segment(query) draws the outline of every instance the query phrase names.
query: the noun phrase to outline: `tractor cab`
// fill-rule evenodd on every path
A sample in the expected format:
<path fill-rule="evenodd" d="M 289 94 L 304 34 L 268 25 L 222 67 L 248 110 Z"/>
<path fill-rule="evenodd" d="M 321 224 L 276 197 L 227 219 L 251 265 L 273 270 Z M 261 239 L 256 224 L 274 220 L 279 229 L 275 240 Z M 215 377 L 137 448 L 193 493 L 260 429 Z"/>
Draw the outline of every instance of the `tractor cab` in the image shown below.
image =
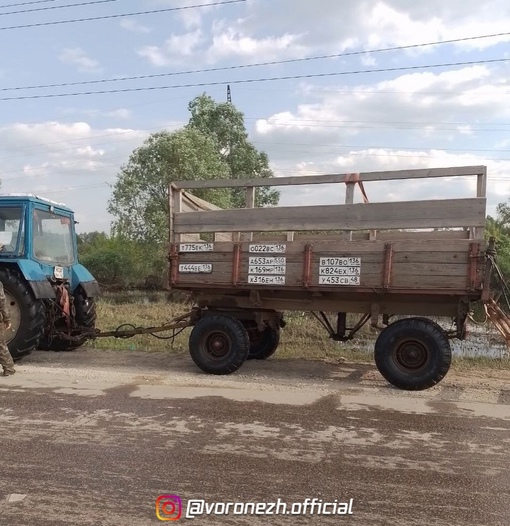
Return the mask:
<path fill-rule="evenodd" d="M 0 260 L 13 261 L 20 258 L 34 261 L 46 276 L 58 279 L 70 278 L 69 268 L 77 262 L 77 251 L 73 212 L 65 205 L 32 195 L 9 194 L 0 196 L 0 243 L 2 247 L 0 251 Z"/>

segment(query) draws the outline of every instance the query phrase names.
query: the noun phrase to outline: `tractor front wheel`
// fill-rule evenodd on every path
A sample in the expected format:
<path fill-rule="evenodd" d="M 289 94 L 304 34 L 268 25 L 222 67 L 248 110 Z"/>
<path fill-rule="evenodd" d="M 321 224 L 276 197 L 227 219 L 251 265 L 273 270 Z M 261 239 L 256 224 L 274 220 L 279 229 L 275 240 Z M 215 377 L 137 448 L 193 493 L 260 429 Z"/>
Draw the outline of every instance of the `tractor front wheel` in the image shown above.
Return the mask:
<path fill-rule="evenodd" d="M 6 298 L 7 307 L 10 311 L 11 327 L 5 334 L 6 342 L 11 355 L 15 361 L 19 360 L 37 348 L 43 333 L 45 320 L 44 309 L 42 301 L 35 298 L 29 285 L 19 273 L 9 268 L 0 268 L 0 280 L 3 285 Z"/>

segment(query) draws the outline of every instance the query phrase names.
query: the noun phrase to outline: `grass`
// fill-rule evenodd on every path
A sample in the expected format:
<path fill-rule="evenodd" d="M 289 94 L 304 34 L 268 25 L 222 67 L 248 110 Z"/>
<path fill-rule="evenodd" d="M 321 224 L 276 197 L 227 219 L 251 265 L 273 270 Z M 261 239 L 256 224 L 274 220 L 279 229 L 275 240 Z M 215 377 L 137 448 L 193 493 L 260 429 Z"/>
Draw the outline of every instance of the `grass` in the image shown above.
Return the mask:
<path fill-rule="evenodd" d="M 366 326 L 357 334 L 354 340 L 344 343 L 332 341 L 325 329 L 312 317 L 306 314 L 295 312 L 291 312 L 286 315 L 287 326 L 281 332 L 281 342 L 276 355 L 278 359 L 304 359 L 334 361 L 338 360 L 359 363 L 373 363 L 373 343 L 377 333 Z M 128 323 L 138 327 L 158 326 L 170 321 L 175 317 L 189 311 L 189 305 L 165 300 L 164 294 L 156 293 L 151 295 L 131 293 L 120 297 L 105 297 L 98 301 L 98 327 L 102 330 L 114 330 L 122 324 Z M 188 353 L 189 328 L 177 335 L 172 345 L 170 340 L 158 339 L 150 335 L 140 335 L 127 339 L 102 338 L 89 342 L 91 346 L 98 349 L 139 350 L 150 352 L 161 352 Z M 453 366 L 459 369 L 469 369 L 477 367 L 505 369 L 510 370 L 510 358 L 506 357 L 494 359 L 481 354 L 473 357 L 465 356 L 454 356 Z M 160 336 L 172 336 L 168 333 L 156 333 Z"/>

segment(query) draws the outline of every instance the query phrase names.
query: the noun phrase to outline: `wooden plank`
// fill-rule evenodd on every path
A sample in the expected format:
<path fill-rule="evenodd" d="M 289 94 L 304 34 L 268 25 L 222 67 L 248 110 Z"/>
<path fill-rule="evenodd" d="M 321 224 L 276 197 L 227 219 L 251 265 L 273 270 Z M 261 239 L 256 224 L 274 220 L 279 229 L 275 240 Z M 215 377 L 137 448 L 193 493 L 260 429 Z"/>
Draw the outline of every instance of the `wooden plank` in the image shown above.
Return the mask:
<path fill-rule="evenodd" d="M 420 263 L 393 263 L 393 274 L 397 282 L 399 276 L 426 276 L 430 275 L 439 276 L 463 276 L 466 280 L 468 273 L 468 263 L 454 264 L 442 264 Z"/>
<path fill-rule="evenodd" d="M 381 241 L 400 240 L 428 239 L 432 240 L 455 239 L 469 239 L 469 232 L 466 230 L 452 230 L 450 231 L 422 231 L 406 232 L 392 231 L 384 232 L 378 231 L 376 239 Z M 288 235 L 283 234 L 277 235 L 266 235 L 262 233 L 254 233 L 253 240 L 259 242 L 303 240 L 304 241 L 315 241 L 328 240 L 335 241 L 348 239 L 348 232 L 325 234 L 302 233 L 296 232 L 293 239 L 288 239 Z M 363 240 L 370 240 L 369 232 L 352 232 L 352 241 Z"/>
<path fill-rule="evenodd" d="M 453 231 L 437 231 L 429 232 L 425 231 L 405 232 L 392 231 L 388 232 L 377 231 L 377 239 L 382 241 L 399 240 L 404 240 L 425 239 L 432 240 L 455 239 L 469 239 L 469 232 L 465 230 L 457 230 Z M 365 239 L 369 238 L 365 235 Z"/>
<path fill-rule="evenodd" d="M 177 181 L 172 183 L 182 189 L 229 188 L 250 186 L 255 187 L 300 185 L 344 183 L 349 174 L 323 174 L 325 175 L 305 176 L 277 177 L 271 178 L 241 179 L 224 179 L 193 181 Z M 371 181 L 396 180 L 426 178 L 449 177 L 477 175 L 482 173 L 486 170 L 486 166 L 464 166 L 462 167 L 451 167 L 428 169 L 372 172 L 360 173 L 360 181 L 367 182 Z"/>
<path fill-rule="evenodd" d="M 347 230 L 452 227 L 469 226 L 484 227 L 485 221 L 486 198 L 466 198 L 441 200 L 341 205 L 327 205 L 304 207 L 282 207 L 247 210 L 243 209 L 175 214 L 174 233 L 233 232 L 238 231 L 315 230 L 336 230 L 340 225 Z"/>
<path fill-rule="evenodd" d="M 403 251 L 395 252 L 394 257 L 394 264 L 418 264 L 420 263 L 430 265 L 448 264 L 452 265 L 462 264 L 467 265 L 469 262 L 469 254 L 467 250 L 458 252 L 441 252 L 437 251 L 427 252 L 407 252 Z"/>
<path fill-rule="evenodd" d="M 406 275 L 397 275 L 395 274 L 392 286 L 396 288 L 423 289 L 445 289 L 466 290 L 466 273 L 459 276 L 442 276 L 430 275 L 426 276 Z"/>
<path fill-rule="evenodd" d="M 358 241 L 352 242 L 339 240 L 333 244 L 331 241 L 318 241 L 313 244 L 315 254 L 320 254 L 324 256 L 330 255 L 334 256 L 345 255 L 355 256 L 370 253 L 383 253 L 385 242 L 380 240 L 372 241 Z M 412 241 L 403 240 L 401 241 L 392 241 L 396 254 L 410 252 L 427 252 L 432 254 L 438 252 L 451 252 L 468 253 L 471 240 L 467 239 L 458 239 L 450 240 L 447 244 L 440 240 L 434 240 L 419 239 Z M 306 242 L 300 240 L 291 242 L 284 242 L 286 252 L 283 255 L 303 253 Z M 233 252 L 233 243 L 227 242 L 218 242 L 214 244 L 214 252 Z M 244 242 L 242 245 L 242 252 L 248 254 L 250 242 Z M 484 250 L 487 244 L 485 241 L 480 241 L 481 250 Z M 258 255 L 265 255 L 261 253 Z"/>
<path fill-rule="evenodd" d="M 222 210 L 221 208 L 215 205 L 197 197 L 193 195 L 188 192 L 182 192 L 182 212 L 208 211 L 209 210 Z"/>

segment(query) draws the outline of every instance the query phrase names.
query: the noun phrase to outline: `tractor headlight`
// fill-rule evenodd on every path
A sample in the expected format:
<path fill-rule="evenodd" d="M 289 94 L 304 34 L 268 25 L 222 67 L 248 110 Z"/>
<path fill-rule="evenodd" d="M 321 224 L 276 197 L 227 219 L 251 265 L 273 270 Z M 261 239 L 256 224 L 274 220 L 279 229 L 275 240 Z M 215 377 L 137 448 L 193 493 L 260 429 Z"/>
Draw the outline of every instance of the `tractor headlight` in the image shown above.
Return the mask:
<path fill-rule="evenodd" d="M 57 266 L 55 266 L 54 269 L 54 275 L 55 279 L 63 279 L 64 277 L 64 271 L 63 267 Z"/>

